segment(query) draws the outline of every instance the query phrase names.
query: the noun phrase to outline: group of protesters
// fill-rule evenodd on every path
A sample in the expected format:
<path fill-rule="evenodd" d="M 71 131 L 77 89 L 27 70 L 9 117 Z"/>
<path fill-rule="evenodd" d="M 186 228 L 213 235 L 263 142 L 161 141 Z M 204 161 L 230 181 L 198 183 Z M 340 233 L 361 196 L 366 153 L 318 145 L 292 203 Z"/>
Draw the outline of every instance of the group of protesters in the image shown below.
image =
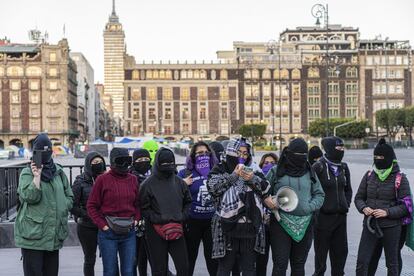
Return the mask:
<path fill-rule="evenodd" d="M 61 166 L 52 159 L 52 144 L 46 134 L 39 134 L 33 144 L 34 150 L 42 150 L 42 164 L 39 168 L 34 162 L 20 173 L 18 192 L 21 203 L 15 223 L 15 244 L 22 249 L 24 276 L 56 276 L 59 269 L 59 251 L 68 235 L 68 217 L 71 212 L 77 224 L 77 233 L 84 255 L 83 272 L 85 276 L 95 275 L 95 265 L 98 247 L 102 260 L 104 276 L 124 276 L 147 275 L 149 266 L 152 275 L 163 276 L 176 274 L 178 276 L 197 275 L 195 270 L 201 242 L 208 274 L 221 276 L 234 275 L 266 275 L 270 249 L 273 263 L 272 276 L 286 275 L 290 263 L 290 274 L 296 276 L 326 274 L 328 253 L 330 258 L 331 275 L 344 275 L 348 252 L 347 216 L 353 197 L 350 168 L 343 160 L 345 149 L 344 141 L 335 136 L 323 138 L 321 142 L 323 151 L 317 145 L 309 149 L 307 142 L 300 138 L 293 139 L 278 156 L 274 153 L 265 153 L 258 164 L 254 161 L 251 143 L 243 137 L 232 139 L 224 146 L 219 142 L 206 143 L 200 140 L 193 145 L 182 170 L 178 171 L 174 152 L 166 147 L 159 147 L 152 139 L 131 154 L 125 148 L 113 148 L 110 153 L 108 171 L 104 156 L 91 151 L 85 159 L 84 169 L 71 186 Z M 365 173 L 354 198 L 355 207 L 364 217 L 355 272 L 358 276 L 375 275 L 379 260 L 384 250 L 388 275 L 400 275 L 402 268 L 401 250 L 405 243 L 412 219 L 412 197 L 407 177 L 401 172 L 393 147 L 381 139 L 374 149 L 372 170 Z M 277 195 L 280 189 L 290 188 L 297 197 L 297 207 L 288 211 L 283 209 Z M 314 271 L 305 273 L 305 265 L 313 242 L 315 252 Z M 172 261 L 176 272 L 170 271 Z"/>

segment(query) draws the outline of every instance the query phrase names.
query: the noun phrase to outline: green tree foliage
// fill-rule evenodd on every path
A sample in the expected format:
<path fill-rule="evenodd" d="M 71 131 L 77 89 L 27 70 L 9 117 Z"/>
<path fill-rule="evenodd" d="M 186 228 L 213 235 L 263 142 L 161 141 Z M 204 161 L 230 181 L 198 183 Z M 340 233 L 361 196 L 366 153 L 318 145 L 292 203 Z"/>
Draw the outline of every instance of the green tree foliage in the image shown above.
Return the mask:
<path fill-rule="evenodd" d="M 267 125 L 265 124 L 245 124 L 239 127 L 239 134 L 240 134 L 244 137 L 250 137 L 253 142 L 264 135 L 265 134 Z"/>
<path fill-rule="evenodd" d="M 367 133 L 366 132 L 366 128 L 370 128 L 370 123 L 366 120 L 357 121 L 353 122 L 348 125 L 338 128 L 337 129 L 336 135 L 342 138 L 347 139 L 353 139 L 362 138 L 366 137 Z M 310 123 L 309 130 L 309 134 L 314 137 L 324 137 L 326 133 L 326 119 L 318 119 Z M 334 133 L 334 128 L 339 125 L 352 121 L 354 119 L 340 118 L 333 118 L 329 120 L 329 133 L 332 134 Z"/>
<path fill-rule="evenodd" d="M 404 109 L 384 109 L 376 112 L 375 117 L 376 115 L 376 120 L 378 127 L 380 127 L 386 130 L 387 134 L 390 138 L 390 139 L 395 138 L 396 135 L 401 128 L 405 126 L 405 121 L 406 113 Z"/>

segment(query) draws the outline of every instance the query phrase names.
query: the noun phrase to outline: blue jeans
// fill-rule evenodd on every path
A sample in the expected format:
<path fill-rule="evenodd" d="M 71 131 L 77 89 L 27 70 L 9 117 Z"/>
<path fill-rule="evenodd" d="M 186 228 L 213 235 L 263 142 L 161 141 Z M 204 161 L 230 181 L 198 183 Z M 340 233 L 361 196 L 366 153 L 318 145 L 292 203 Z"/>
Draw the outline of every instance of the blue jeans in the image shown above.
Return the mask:
<path fill-rule="evenodd" d="M 98 235 L 98 242 L 102 258 L 104 272 L 103 275 L 106 276 L 114 276 L 118 275 L 117 260 L 118 251 L 119 252 L 121 272 L 121 276 L 134 276 L 133 271 L 135 269 L 136 244 L 135 239 L 135 231 L 131 230 L 129 234 L 125 235 L 117 235 L 110 229 L 106 231 L 99 230 Z"/>

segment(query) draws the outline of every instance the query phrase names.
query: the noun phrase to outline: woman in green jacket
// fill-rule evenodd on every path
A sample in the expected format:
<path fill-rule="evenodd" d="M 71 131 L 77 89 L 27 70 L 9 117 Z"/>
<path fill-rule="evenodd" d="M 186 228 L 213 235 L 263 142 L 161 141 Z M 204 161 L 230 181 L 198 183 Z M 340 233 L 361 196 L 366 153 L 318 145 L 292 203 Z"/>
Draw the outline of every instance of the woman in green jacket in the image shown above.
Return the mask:
<path fill-rule="evenodd" d="M 311 168 L 307 160 L 308 151 L 308 147 L 305 141 L 301 137 L 291 141 L 288 146 L 283 150 L 277 167 L 272 169 L 266 176 L 271 185 L 271 192 L 274 196 L 282 187 L 287 187 L 295 191 L 298 197 L 298 205 L 293 211 L 288 213 L 279 209 L 280 220 L 278 221 L 272 214 L 270 222 L 270 241 L 272 250 L 273 266 L 273 276 L 285 276 L 289 260 L 291 267 L 291 275 L 298 276 L 305 276 L 305 265 L 310 247 L 312 242 L 312 219 L 314 212 L 318 210 L 322 205 L 324 200 L 324 192 L 318 179 Z"/>
<path fill-rule="evenodd" d="M 52 157 L 52 144 L 46 134 L 39 134 L 34 141 L 33 150 L 42 150 L 42 165 L 40 169 L 32 162 L 30 168 L 23 169 L 20 175 L 18 191 L 21 206 L 18 212 L 15 224 L 15 229 L 14 233 L 16 246 L 21 248 L 23 260 L 23 268 L 25 276 L 57 276 L 59 264 L 59 251 L 68 235 L 68 212 L 72 206 L 73 194 L 67 178 L 61 166 L 54 164 Z"/>

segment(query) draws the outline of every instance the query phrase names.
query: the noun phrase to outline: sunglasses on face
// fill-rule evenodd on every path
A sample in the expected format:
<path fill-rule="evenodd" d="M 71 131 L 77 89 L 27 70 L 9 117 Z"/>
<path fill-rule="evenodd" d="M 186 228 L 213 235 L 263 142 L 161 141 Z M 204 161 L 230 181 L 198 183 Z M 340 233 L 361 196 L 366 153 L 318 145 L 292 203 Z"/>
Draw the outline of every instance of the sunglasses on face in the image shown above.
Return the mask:
<path fill-rule="evenodd" d="M 241 157 L 248 157 L 249 156 L 249 152 L 245 151 L 241 152 L 243 151 L 238 151 L 238 156 Z"/>
<path fill-rule="evenodd" d="M 135 161 L 135 163 L 141 162 L 145 162 L 150 161 L 150 158 L 146 157 L 139 157 L 141 158 L 137 158 Z"/>

